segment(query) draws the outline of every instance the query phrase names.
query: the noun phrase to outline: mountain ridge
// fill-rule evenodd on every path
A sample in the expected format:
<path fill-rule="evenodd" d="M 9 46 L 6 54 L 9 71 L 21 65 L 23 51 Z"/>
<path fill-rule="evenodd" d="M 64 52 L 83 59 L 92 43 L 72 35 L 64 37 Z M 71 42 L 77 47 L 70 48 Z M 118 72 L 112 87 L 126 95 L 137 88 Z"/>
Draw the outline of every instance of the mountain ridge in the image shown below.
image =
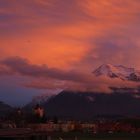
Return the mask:
<path fill-rule="evenodd" d="M 95 115 L 101 115 L 105 114 L 112 115 L 116 114 L 119 115 L 126 115 L 124 116 L 131 115 L 140 115 L 140 98 L 136 98 L 139 97 L 139 94 L 134 94 L 128 93 L 122 94 L 124 93 L 114 93 L 110 94 L 86 92 L 87 93 L 81 92 L 74 93 L 70 91 L 64 91 L 62 92 L 47 102 L 48 103 L 43 103 L 42 105 L 45 109 L 47 112 L 49 116 L 69 116 L 73 118 L 86 118 L 91 117 Z"/>

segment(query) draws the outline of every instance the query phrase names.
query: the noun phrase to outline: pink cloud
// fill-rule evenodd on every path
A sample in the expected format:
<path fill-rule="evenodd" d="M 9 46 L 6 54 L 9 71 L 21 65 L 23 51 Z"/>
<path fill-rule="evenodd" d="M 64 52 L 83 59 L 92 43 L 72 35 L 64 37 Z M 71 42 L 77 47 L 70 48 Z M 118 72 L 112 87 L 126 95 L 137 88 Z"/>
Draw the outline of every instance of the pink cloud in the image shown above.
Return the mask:
<path fill-rule="evenodd" d="M 13 75 L 18 74 L 22 76 L 32 77 L 35 78 L 34 81 L 27 83 L 22 84 L 27 87 L 30 87 L 38 89 L 62 89 L 73 90 L 88 91 L 92 91 L 108 93 L 112 91 L 111 88 L 111 87 L 120 89 L 123 88 L 136 88 L 140 86 L 140 83 L 138 82 L 128 81 L 124 81 L 120 79 L 116 78 L 112 79 L 105 76 L 97 77 L 95 76 L 91 73 L 83 73 L 76 71 L 66 71 L 54 68 L 49 68 L 45 65 L 36 65 L 32 64 L 26 59 L 25 59 L 18 57 L 12 57 L 1 61 L 1 66 L 4 66 L 10 73 L 9 74 Z"/>

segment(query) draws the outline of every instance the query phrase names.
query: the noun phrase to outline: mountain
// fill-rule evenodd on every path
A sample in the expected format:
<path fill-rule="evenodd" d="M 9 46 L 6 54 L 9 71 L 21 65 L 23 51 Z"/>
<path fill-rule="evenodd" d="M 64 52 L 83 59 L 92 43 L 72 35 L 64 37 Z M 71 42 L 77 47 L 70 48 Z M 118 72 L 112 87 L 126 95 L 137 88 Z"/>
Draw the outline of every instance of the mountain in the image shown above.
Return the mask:
<path fill-rule="evenodd" d="M 11 112 L 13 109 L 12 107 L 0 101 L 0 116 L 2 116 L 6 115 L 6 114 Z"/>
<path fill-rule="evenodd" d="M 47 112 L 47 116 L 55 116 L 68 118 L 85 119 L 89 119 L 93 117 L 93 116 L 102 115 L 110 115 L 135 116 L 139 115 L 140 117 L 140 90 L 139 88 L 135 89 L 129 88 L 124 87 L 119 89 L 114 87 L 110 87 L 113 89 L 111 94 L 91 92 L 67 91 L 63 91 L 58 94 L 54 96 L 47 95 L 39 96 L 33 99 L 33 101 L 24 108 L 32 109 L 31 108 L 36 103 L 40 103 L 41 106 L 44 107 L 45 111 Z M 120 65 L 117 65 L 105 64 L 100 66 L 100 67 L 93 71 L 93 75 L 97 77 L 104 76 L 106 76 L 110 78 L 118 78 L 122 80 L 127 80 L 140 82 L 140 71 L 136 70 L 133 68 L 128 68 L 124 66 Z"/>
<path fill-rule="evenodd" d="M 48 102 L 44 102 L 42 105 L 47 113 L 47 116 L 54 116 L 78 119 L 89 119 L 93 117 L 93 116 L 102 115 L 121 115 L 125 116 L 132 115 L 137 116 L 135 115 L 140 115 L 140 98 L 139 94 L 124 93 L 124 94 L 115 92 L 117 93 L 107 94 L 99 93 L 85 92 L 87 93 L 81 92 L 64 91 L 49 100 Z"/>
<path fill-rule="evenodd" d="M 122 65 L 115 65 L 107 64 L 103 64 L 92 72 L 96 77 L 105 76 L 109 77 L 110 78 L 118 78 L 122 80 L 123 80 L 140 81 L 140 71 L 136 70 L 133 68 L 128 68 Z M 31 107 L 32 106 L 33 106 L 38 103 L 40 104 L 44 102 L 46 102 L 51 98 L 52 98 L 59 93 L 51 94 L 53 93 L 48 94 L 50 93 L 46 93 L 44 94 L 43 94 L 33 97 L 32 101 L 29 103 Z M 115 89 L 115 88 L 112 90 L 127 91 L 134 90 L 132 89 Z"/>
<path fill-rule="evenodd" d="M 128 68 L 122 65 L 114 65 L 108 64 L 104 64 L 102 65 L 95 70 L 93 72 L 94 75 L 98 77 L 99 76 L 106 76 L 112 78 L 119 78 L 123 80 L 139 81 L 140 81 L 140 71 L 136 70 L 133 68 Z"/>

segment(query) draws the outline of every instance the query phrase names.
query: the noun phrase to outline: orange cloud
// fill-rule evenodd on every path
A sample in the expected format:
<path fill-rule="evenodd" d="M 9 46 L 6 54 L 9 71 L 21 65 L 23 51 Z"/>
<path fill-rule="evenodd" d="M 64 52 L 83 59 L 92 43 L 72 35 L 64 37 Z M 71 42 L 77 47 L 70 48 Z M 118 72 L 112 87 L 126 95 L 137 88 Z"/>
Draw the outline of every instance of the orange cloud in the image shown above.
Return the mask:
<path fill-rule="evenodd" d="M 85 55 L 88 48 L 86 48 L 83 44 L 78 41 L 66 39 L 65 40 L 54 37 L 50 37 L 47 35 L 42 37 L 42 36 L 31 35 L 31 38 L 29 34 L 28 36 L 21 38 L 23 39 L 17 38 L 14 40 L 13 38 L 8 40 L 8 41 L 3 40 L 1 43 L 2 49 L 1 47 L 1 52 L 3 52 L 3 54 L 1 54 L 1 57 L 8 56 L 13 56 L 17 55 L 19 56 L 23 56 L 29 59 L 31 62 L 39 64 L 47 64 L 52 67 L 67 68 L 74 62 L 77 62 L 81 60 L 84 56 Z"/>
<path fill-rule="evenodd" d="M 2 8 L 3 10 L 1 12 L 6 14 L 13 13 L 5 19 L 4 19 L 2 24 L 6 26 L 5 28 L 9 27 L 9 29 L 12 30 L 9 34 L 9 30 L 4 31 L 6 36 L 1 35 L 0 46 L 0 50 L 2 53 L 0 54 L 1 58 L 8 56 L 16 56 L 16 55 L 28 58 L 32 62 L 38 64 L 47 64 L 52 67 L 63 68 L 69 69 L 70 68 L 75 68 L 80 70 L 90 65 L 95 66 L 99 64 L 104 63 L 103 60 L 110 61 L 106 63 L 117 63 L 118 58 L 118 63 L 124 63 L 125 59 L 129 59 L 125 54 L 125 50 L 127 55 L 131 57 L 128 63 L 132 64 L 132 63 L 138 67 L 140 67 L 137 61 L 138 57 L 138 53 L 139 49 L 136 49 L 138 52 L 128 51 L 134 49 L 132 48 L 127 49 L 126 45 L 131 43 L 135 48 L 140 44 L 136 42 L 138 42 L 139 38 L 138 30 L 139 24 L 139 20 L 138 16 L 139 12 L 139 2 L 135 0 L 131 1 L 132 0 L 101 0 L 72 0 L 70 4 L 68 1 L 61 2 L 55 0 L 51 0 L 43 1 L 45 0 L 26 1 L 26 0 L 22 2 L 9 3 L 11 4 L 6 7 Z M 115 49 L 114 53 L 109 47 L 105 46 L 111 43 L 109 42 L 115 42 L 115 44 L 122 47 L 111 46 Z M 99 45 L 96 41 L 100 42 L 104 42 L 106 40 L 107 43 L 103 43 L 104 46 Z M 10 19 L 14 14 L 14 19 L 10 21 Z M 73 6 L 73 11 L 70 10 L 70 6 Z M 112 53 L 115 55 L 116 59 L 110 54 Z M 5 22 L 7 18 L 9 22 Z M 125 41 L 129 43 L 124 44 Z M 135 53 L 136 58 L 132 52 Z M 106 52 L 112 52 L 107 54 Z M 129 62 L 133 60 L 133 62 Z M 108 54 L 110 57 L 109 59 Z"/>

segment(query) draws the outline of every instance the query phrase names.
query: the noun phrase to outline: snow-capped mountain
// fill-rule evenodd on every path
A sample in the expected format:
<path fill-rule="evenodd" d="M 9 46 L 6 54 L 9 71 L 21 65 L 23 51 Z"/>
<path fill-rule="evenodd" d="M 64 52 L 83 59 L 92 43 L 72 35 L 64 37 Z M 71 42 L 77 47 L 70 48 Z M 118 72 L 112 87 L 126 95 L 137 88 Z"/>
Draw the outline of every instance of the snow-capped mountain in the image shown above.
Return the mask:
<path fill-rule="evenodd" d="M 93 92 L 88 92 L 72 91 L 68 91 L 62 90 L 61 92 L 57 92 L 57 94 L 53 94 L 50 92 L 46 94 L 42 94 L 38 96 L 35 96 L 32 101 L 24 107 L 25 110 L 29 110 L 29 111 L 38 103 L 43 106 L 49 116 L 71 116 L 76 118 L 85 117 L 85 118 L 97 114 L 119 114 L 123 115 L 132 114 L 139 114 L 140 110 L 139 106 L 140 104 L 140 89 L 138 88 L 124 87 L 121 88 L 111 87 L 112 91 L 112 94 L 106 94 L 103 92 L 99 93 Z M 136 70 L 133 68 L 129 68 L 122 65 L 119 65 L 103 64 L 92 73 L 97 77 L 102 76 L 106 76 L 110 78 L 118 78 L 122 80 L 128 80 L 140 82 L 140 71 Z M 138 111 L 133 111 L 136 109 Z"/>
<path fill-rule="evenodd" d="M 104 64 L 102 65 L 93 72 L 94 75 L 97 76 L 106 76 L 112 78 L 119 78 L 123 80 L 129 80 L 136 81 L 140 81 L 140 71 L 136 70 L 133 68 L 128 68 L 122 65 L 114 65 L 108 64 Z"/>

